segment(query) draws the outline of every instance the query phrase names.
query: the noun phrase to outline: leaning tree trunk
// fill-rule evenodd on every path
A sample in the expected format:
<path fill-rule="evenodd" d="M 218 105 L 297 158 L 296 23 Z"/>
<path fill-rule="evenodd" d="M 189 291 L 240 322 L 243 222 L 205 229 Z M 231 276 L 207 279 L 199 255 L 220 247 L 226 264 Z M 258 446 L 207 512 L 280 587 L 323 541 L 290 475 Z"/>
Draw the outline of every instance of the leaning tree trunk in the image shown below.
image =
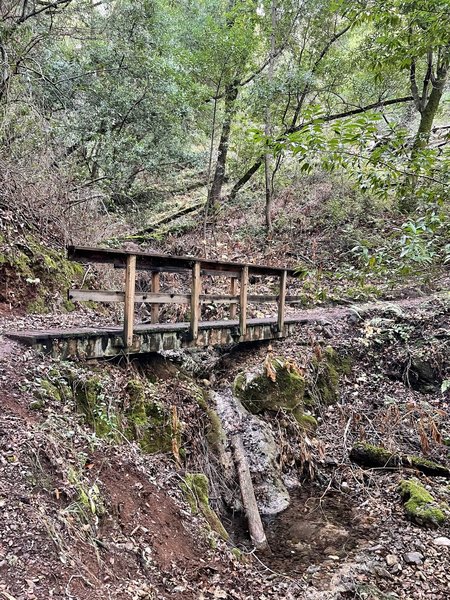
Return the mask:
<path fill-rule="evenodd" d="M 225 93 L 225 104 L 224 117 L 220 139 L 218 149 L 218 154 L 212 182 L 208 197 L 208 207 L 213 210 L 217 207 L 221 200 L 222 190 L 225 178 L 226 163 L 229 146 L 229 141 L 232 122 L 236 109 L 236 101 L 238 94 L 239 81 L 234 81 L 230 84 L 226 86 Z"/>
<path fill-rule="evenodd" d="M 448 66 L 444 63 L 439 69 L 430 94 L 427 101 L 424 96 L 421 100 L 422 106 L 420 109 L 420 123 L 413 144 L 411 152 L 411 163 L 415 161 L 422 150 L 427 147 L 429 143 L 434 121 L 440 105 L 448 75 Z M 416 188 L 417 184 L 417 176 L 413 175 L 409 176 L 400 199 L 399 207 L 402 212 L 411 213 L 417 208 Z"/>
<path fill-rule="evenodd" d="M 433 88 L 427 103 L 422 112 L 419 127 L 414 140 L 411 156 L 412 160 L 416 157 L 419 151 L 427 146 L 429 142 L 434 120 L 438 110 L 444 89 L 444 84 L 434 87 L 433 87 Z"/>
<path fill-rule="evenodd" d="M 265 206 L 265 223 L 268 236 L 271 236 L 273 228 L 271 215 L 273 200 L 273 180 L 274 174 L 271 168 L 271 154 L 267 148 L 264 159 L 265 175 L 265 195 L 266 199 Z M 270 39 L 270 50 L 267 79 L 270 89 L 273 83 L 275 48 L 276 7 L 276 0 L 272 0 L 271 7 L 271 21 L 272 29 Z M 273 129 L 272 124 L 272 118 L 270 107 L 270 98 L 265 109 L 265 134 L 266 138 L 270 137 Z"/>

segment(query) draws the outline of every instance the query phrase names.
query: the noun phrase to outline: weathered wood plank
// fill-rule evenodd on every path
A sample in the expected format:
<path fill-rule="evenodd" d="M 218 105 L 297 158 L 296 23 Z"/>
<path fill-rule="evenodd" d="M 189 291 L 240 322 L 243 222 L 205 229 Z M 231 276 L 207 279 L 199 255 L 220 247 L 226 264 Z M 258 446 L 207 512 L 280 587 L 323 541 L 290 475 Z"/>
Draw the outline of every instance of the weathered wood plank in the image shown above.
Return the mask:
<path fill-rule="evenodd" d="M 78 290 L 74 289 L 69 291 L 68 297 L 72 300 L 77 301 L 113 302 L 124 302 L 126 293 L 118 291 L 92 290 Z M 189 304 L 191 300 L 190 294 L 175 294 L 163 293 L 141 292 L 135 292 L 134 299 L 134 303 L 146 303 L 155 305 L 162 304 Z"/>
<path fill-rule="evenodd" d="M 237 263 L 225 261 L 217 261 L 194 257 L 162 255 L 143 252 L 108 249 L 68 246 L 68 259 L 80 262 L 90 262 L 102 264 L 112 264 L 119 267 L 126 267 L 127 256 L 134 255 L 137 257 L 137 269 L 163 270 L 176 268 L 187 269 L 191 269 L 195 261 L 199 261 L 201 269 L 209 270 L 216 273 L 221 272 L 225 273 L 230 272 L 234 274 L 245 266 L 249 269 L 249 273 L 253 275 L 279 276 L 284 269 L 278 267 L 274 267 L 263 265 L 254 265 L 242 263 Z M 288 269 L 288 274 L 294 276 L 294 271 Z"/>
<path fill-rule="evenodd" d="M 200 262 L 196 262 L 193 266 L 192 271 L 191 303 L 190 332 L 192 339 L 196 340 L 198 336 L 198 331 L 200 316 L 200 297 L 201 285 Z"/>
<path fill-rule="evenodd" d="M 230 292 L 231 296 L 236 296 L 237 292 L 237 285 L 238 281 L 237 277 L 232 277 L 230 283 Z M 230 317 L 232 320 L 236 319 L 237 311 L 237 307 L 235 303 L 230 303 Z"/>
<path fill-rule="evenodd" d="M 124 319 L 124 344 L 126 348 L 130 348 L 133 343 L 134 313 L 135 293 L 136 271 L 136 256 L 131 255 L 127 257 L 127 263 L 125 275 L 125 296 Z"/>
<path fill-rule="evenodd" d="M 230 436 L 230 440 L 233 451 L 234 459 L 238 476 L 242 500 L 248 522 L 249 531 L 251 540 L 257 550 L 262 551 L 267 549 L 268 545 L 257 503 L 250 471 L 249 465 L 243 444 L 241 435 L 237 432 Z"/>
<path fill-rule="evenodd" d="M 249 274 L 249 270 L 247 266 L 244 266 L 242 269 L 240 283 L 240 334 L 242 337 L 245 336 L 247 327 L 247 316 L 248 292 Z"/>
<path fill-rule="evenodd" d="M 280 277 L 280 291 L 278 301 L 278 330 L 281 335 L 284 330 L 285 307 L 286 289 L 287 274 L 285 270 Z"/>
<path fill-rule="evenodd" d="M 74 301 L 113 302 L 124 302 L 125 297 L 125 293 L 120 291 L 98 290 L 73 289 L 68 291 L 68 299 Z M 161 293 L 147 292 L 135 292 L 135 303 L 146 303 L 155 305 L 160 304 L 189 304 L 191 300 L 191 294 L 173 294 L 165 292 Z M 239 302 L 239 296 L 235 295 L 201 294 L 199 298 L 201 303 L 231 304 L 230 308 L 235 307 Z M 273 295 L 247 295 L 247 299 L 248 303 L 263 303 L 278 302 L 279 296 Z M 285 303 L 295 303 L 302 302 L 303 298 L 299 296 L 285 296 Z M 230 313 L 231 318 L 236 318 L 236 314 Z"/>
<path fill-rule="evenodd" d="M 156 294 L 160 292 L 160 276 L 159 272 L 154 271 L 151 275 L 151 289 L 152 293 Z M 151 308 L 151 322 L 156 324 L 159 320 L 160 304 L 153 304 Z"/>

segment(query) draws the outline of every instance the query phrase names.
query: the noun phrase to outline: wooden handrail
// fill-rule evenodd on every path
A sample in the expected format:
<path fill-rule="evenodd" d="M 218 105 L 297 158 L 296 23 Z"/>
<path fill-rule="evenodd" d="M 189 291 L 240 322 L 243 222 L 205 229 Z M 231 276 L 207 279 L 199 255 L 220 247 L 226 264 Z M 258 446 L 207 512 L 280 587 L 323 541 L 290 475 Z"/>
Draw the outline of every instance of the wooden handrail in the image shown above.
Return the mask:
<path fill-rule="evenodd" d="M 192 257 L 181 257 L 130 251 L 79 247 L 70 246 L 68 250 L 68 259 L 90 263 L 111 264 L 115 267 L 125 269 L 125 291 L 93 290 L 69 290 L 68 299 L 77 301 L 124 302 L 124 321 L 123 340 L 125 348 L 129 350 L 133 345 L 134 321 L 134 304 L 139 303 L 147 303 L 151 305 L 151 323 L 158 323 L 160 306 L 164 304 L 190 304 L 190 335 L 195 344 L 198 337 L 202 303 L 229 304 L 231 320 L 237 317 L 237 307 L 239 303 L 239 334 L 241 340 L 245 339 L 247 331 L 247 313 L 248 303 L 276 302 L 278 306 L 277 330 L 280 337 L 284 336 L 286 303 L 302 301 L 300 297 L 287 295 L 287 276 L 294 276 L 294 271 L 277 267 L 218 261 Z M 160 272 L 172 272 L 191 273 L 191 289 L 189 294 L 179 294 L 160 291 Z M 276 277 L 280 279 L 279 295 L 250 295 L 248 291 L 250 275 Z M 203 275 L 226 276 L 230 278 L 230 294 L 202 294 L 201 283 Z M 135 292 L 136 274 L 138 270 L 151 271 L 151 292 Z"/>
<path fill-rule="evenodd" d="M 102 264 L 112 264 L 118 267 L 125 267 L 128 256 L 132 255 L 137 257 L 137 270 L 157 270 L 162 272 L 166 270 L 170 272 L 191 270 L 195 262 L 199 262 L 201 269 L 213 274 L 231 274 L 235 276 L 244 267 L 248 267 L 250 275 L 280 276 L 285 268 L 224 261 L 217 261 L 196 257 L 174 256 L 159 254 L 152 254 L 144 252 L 69 246 L 68 255 L 69 260 Z M 294 270 L 287 270 L 288 275 L 294 276 Z"/>
<path fill-rule="evenodd" d="M 123 291 L 72 289 L 68 291 L 68 300 L 77 301 L 106 302 L 104 303 L 124 302 L 125 294 Z M 134 299 L 135 304 L 151 304 L 152 307 L 161 304 L 190 304 L 191 300 L 191 294 L 178 294 L 166 292 L 161 293 L 147 292 L 135 292 Z M 199 299 L 201 304 L 205 303 L 218 304 L 229 304 L 231 309 L 236 308 L 240 301 L 240 295 L 200 294 Z M 279 295 L 257 295 L 247 294 L 247 303 L 279 303 Z M 303 297 L 299 296 L 285 295 L 285 304 L 293 304 L 303 302 Z M 236 310 L 233 315 L 230 309 L 230 319 L 236 319 Z"/>

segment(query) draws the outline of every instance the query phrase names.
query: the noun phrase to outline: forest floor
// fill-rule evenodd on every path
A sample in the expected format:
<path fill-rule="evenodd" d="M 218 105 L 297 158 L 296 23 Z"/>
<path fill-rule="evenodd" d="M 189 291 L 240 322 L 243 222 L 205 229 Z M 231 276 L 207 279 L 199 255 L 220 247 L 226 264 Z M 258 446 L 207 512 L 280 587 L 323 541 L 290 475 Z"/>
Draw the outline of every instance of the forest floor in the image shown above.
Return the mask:
<path fill-rule="evenodd" d="M 185 473 L 168 454 L 146 455 L 133 443 L 114 444 L 96 436 L 71 403 L 51 400 L 36 405 L 36 384 L 61 364 L 2 338 L 0 358 L 1 448 L 2 476 L 0 482 L 0 597 L 6 600 L 170 598 L 183 599 L 332 599 L 359 598 L 379 600 L 391 598 L 445 600 L 450 586 L 450 548 L 441 541 L 450 539 L 449 523 L 438 529 L 423 527 L 406 519 L 398 491 L 399 480 L 415 475 L 444 506 L 450 503 L 449 481 L 444 478 L 426 476 L 410 469 L 363 469 L 348 460 L 353 443 L 362 439 L 395 451 L 424 456 L 448 465 L 448 449 L 444 442 L 450 435 L 447 392 L 441 390 L 441 382 L 448 376 L 449 298 L 442 295 L 395 304 L 390 303 L 363 311 L 343 309 L 320 310 L 320 320 L 299 326 L 296 336 L 272 343 L 272 351 L 302 364 L 316 347 L 329 345 L 352 358 L 352 371 L 341 380 L 339 403 L 318 410 L 319 428 L 304 446 L 310 468 L 300 487 L 292 491 L 292 504 L 283 514 L 265 521 L 272 554 L 256 556 L 250 549 L 242 521 L 223 515 L 232 538 L 227 544 L 211 533 L 200 515 L 193 516 L 179 488 Z M 236 373 L 262 363 L 268 351 L 267 344 L 239 347 L 221 356 L 214 369 L 214 388 L 229 387 Z M 91 315 L 3 317 L 0 329 L 35 328 L 51 322 L 69 326 L 81 318 L 86 326 Z M 183 398 L 178 405 L 180 417 L 198 438 L 197 414 Z M 176 402 L 180 384 L 160 372 L 166 396 L 162 401 Z M 109 364 L 108 372 L 120 394 L 127 365 Z M 418 355 L 424 359 L 433 374 L 428 382 L 413 368 Z M 90 367 L 97 371 L 107 367 L 99 362 Z"/>

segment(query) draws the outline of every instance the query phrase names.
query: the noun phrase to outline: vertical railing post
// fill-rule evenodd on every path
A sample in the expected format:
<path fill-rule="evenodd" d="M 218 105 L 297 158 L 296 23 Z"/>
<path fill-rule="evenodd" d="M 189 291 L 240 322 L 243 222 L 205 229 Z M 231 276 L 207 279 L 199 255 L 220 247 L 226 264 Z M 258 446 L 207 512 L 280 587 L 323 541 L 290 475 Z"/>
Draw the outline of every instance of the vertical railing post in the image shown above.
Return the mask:
<path fill-rule="evenodd" d="M 286 294 L 286 290 L 287 272 L 285 269 L 280 276 L 280 287 L 278 301 L 278 331 L 281 336 L 284 334 L 285 308 Z"/>
<path fill-rule="evenodd" d="M 191 310 L 190 327 L 191 339 L 196 340 L 198 336 L 199 321 L 200 315 L 200 299 L 201 283 L 200 264 L 199 262 L 195 262 L 192 268 L 192 277 L 191 300 Z"/>
<path fill-rule="evenodd" d="M 151 274 L 151 293 L 159 293 L 160 289 L 160 273 L 153 271 Z M 159 314 L 160 304 L 151 304 L 151 324 L 159 322 Z"/>
<path fill-rule="evenodd" d="M 240 288 L 240 336 L 243 337 L 246 335 L 247 327 L 247 303 L 248 289 L 249 273 L 248 266 L 244 266 L 241 271 Z"/>
<path fill-rule="evenodd" d="M 136 275 L 136 255 L 128 255 L 127 258 L 125 276 L 125 295 L 124 318 L 124 330 L 123 334 L 124 338 L 124 344 L 126 348 L 131 347 L 133 342 L 134 318 L 135 285 Z"/>
<path fill-rule="evenodd" d="M 231 279 L 230 288 L 230 295 L 232 296 L 236 296 L 237 292 L 237 281 L 238 281 L 236 277 L 232 277 Z M 231 320 L 235 320 L 237 315 L 237 307 L 236 303 L 231 303 L 230 306 L 230 318 Z"/>

